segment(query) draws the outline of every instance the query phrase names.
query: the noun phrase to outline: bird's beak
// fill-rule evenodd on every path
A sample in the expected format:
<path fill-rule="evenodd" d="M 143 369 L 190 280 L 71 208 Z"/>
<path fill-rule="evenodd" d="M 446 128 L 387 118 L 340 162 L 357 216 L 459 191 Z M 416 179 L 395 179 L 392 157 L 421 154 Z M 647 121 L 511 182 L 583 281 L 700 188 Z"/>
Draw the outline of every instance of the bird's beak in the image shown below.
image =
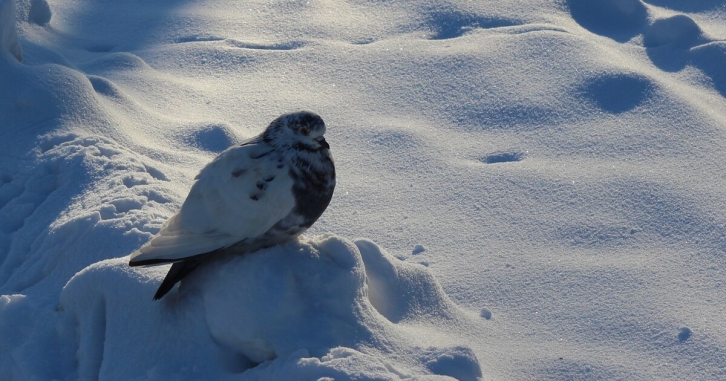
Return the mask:
<path fill-rule="evenodd" d="M 320 146 L 325 148 L 328 149 L 330 148 L 329 144 L 326 142 L 323 136 L 321 136 L 314 139 L 320 144 Z"/>

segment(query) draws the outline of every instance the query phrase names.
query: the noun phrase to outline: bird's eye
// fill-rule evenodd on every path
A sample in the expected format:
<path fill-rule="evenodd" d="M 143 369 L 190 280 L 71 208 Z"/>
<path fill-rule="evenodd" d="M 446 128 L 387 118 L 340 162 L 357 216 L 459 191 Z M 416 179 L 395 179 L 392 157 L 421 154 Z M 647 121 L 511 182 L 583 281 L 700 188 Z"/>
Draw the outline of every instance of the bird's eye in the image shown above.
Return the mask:
<path fill-rule="evenodd" d="M 307 128 L 303 127 L 304 128 L 301 128 L 300 132 L 305 136 L 307 136 L 309 134 L 309 130 Z"/>

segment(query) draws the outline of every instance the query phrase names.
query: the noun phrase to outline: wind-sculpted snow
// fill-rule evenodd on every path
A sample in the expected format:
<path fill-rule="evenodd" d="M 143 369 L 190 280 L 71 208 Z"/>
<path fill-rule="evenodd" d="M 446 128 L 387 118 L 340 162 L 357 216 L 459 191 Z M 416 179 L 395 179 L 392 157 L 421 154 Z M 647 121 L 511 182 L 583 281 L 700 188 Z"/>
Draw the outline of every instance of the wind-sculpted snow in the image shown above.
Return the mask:
<path fill-rule="evenodd" d="M 479 364 L 472 350 L 464 346 L 440 346 L 433 340 L 409 337 L 407 326 L 454 324 L 476 326 L 476 321 L 452 303 L 435 280 L 424 267 L 404 263 L 387 254 L 369 240 L 355 242 L 329 235 L 282 245 L 237 257 L 221 258 L 200 268 L 183 283 L 178 293 L 158 303 L 149 303 L 160 269 L 129 269 L 124 261 L 115 259 L 97 263 L 80 272 L 69 281 L 62 292 L 60 308 L 61 332 L 78 334 L 64 336 L 65 346 L 77 348 L 79 354 L 78 377 L 113 380 L 137 379 L 155 373 L 176 379 L 190 379 L 203 376 L 218 379 L 244 374 L 246 379 L 284 380 L 290 378 L 317 379 L 321 377 L 354 378 L 366 380 L 420 378 L 427 374 L 455 377 L 460 380 L 474 380 L 481 376 Z"/>
<path fill-rule="evenodd" d="M 297 380 L 502 379 L 602 379 L 726 379 L 726 305 L 723 300 L 726 180 L 722 166 L 726 159 L 726 8 L 721 0 L 401 1 L 120 1 L 0 0 L 0 380 L 150 379 Z M 132 269 L 128 258 L 177 211 L 200 169 L 221 151 L 256 134 L 278 115 L 304 108 L 323 116 L 338 175 L 335 193 L 327 210 L 300 240 L 244 256 L 221 258 L 202 267 L 158 303 L 150 300 L 168 268 Z"/>

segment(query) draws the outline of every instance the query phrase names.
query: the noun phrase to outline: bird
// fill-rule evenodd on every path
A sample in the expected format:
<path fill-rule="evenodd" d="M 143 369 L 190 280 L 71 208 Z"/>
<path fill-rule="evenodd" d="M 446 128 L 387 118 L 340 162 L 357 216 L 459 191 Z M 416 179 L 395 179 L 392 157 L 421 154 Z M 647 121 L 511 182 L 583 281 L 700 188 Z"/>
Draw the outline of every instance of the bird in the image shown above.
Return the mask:
<path fill-rule="evenodd" d="M 168 293 L 176 284 L 212 257 L 229 254 L 244 254 L 292 240 L 313 225 L 327 208 L 332 198 L 336 182 L 335 168 L 329 145 L 325 139 L 326 126 L 321 116 L 309 111 L 299 111 L 284 114 L 273 120 L 261 134 L 225 150 L 202 169 L 196 177 L 188 195 L 178 212 L 168 219 L 157 234 L 130 255 L 129 266 L 149 266 L 173 263 L 153 298 L 158 300 Z"/>

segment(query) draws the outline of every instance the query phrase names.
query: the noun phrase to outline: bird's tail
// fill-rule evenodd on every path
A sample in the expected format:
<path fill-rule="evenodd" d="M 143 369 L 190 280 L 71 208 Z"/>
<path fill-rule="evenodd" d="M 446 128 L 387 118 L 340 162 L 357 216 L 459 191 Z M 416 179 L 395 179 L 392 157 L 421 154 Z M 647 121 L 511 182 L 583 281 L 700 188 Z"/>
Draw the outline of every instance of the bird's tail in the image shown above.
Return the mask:
<path fill-rule="evenodd" d="M 159 287 L 152 300 L 159 300 L 171 290 L 174 286 L 174 285 L 180 281 L 199 266 L 204 259 L 200 256 L 174 263 L 173 263 L 169 271 Z"/>

